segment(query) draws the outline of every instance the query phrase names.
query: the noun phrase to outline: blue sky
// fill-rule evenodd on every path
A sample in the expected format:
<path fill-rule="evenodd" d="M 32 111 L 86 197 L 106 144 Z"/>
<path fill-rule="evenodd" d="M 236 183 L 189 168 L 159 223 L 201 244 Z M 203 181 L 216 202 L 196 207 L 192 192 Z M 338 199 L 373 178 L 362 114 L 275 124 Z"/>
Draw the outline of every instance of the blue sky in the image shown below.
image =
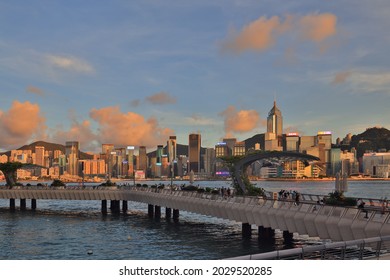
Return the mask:
<path fill-rule="evenodd" d="M 215 1 L 61 1 L 0 1 L 0 130 L 3 136 L 0 141 L 0 150 L 13 149 L 36 140 L 45 140 L 60 143 L 77 139 L 83 151 L 98 151 L 101 144 L 110 142 L 119 146 L 132 145 L 145 145 L 152 148 L 159 144 L 165 144 L 170 135 L 176 135 L 179 143 L 187 144 L 189 133 L 202 133 L 202 146 L 213 147 L 222 137 L 236 137 L 239 141 L 266 131 L 264 121 L 275 100 L 283 115 L 285 132 L 296 131 L 304 135 L 316 135 L 317 131 L 331 130 L 335 138 L 342 138 L 348 133 L 357 134 L 369 127 L 378 126 L 390 128 L 390 90 L 390 58 L 388 54 L 390 42 L 390 5 L 385 0 L 295 1 L 272 0 L 264 1 L 219 0 Z"/>

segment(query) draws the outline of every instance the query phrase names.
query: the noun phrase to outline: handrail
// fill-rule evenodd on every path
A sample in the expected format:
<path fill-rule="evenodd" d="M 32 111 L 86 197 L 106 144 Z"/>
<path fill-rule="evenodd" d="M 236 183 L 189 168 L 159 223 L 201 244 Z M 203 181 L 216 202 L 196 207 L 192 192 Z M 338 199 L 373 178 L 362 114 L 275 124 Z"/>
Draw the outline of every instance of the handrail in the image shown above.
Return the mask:
<path fill-rule="evenodd" d="M 310 245 L 297 248 L 282 250 L 277 250 L 263 253 L 240 256 L 226 259 L 227 260 L 262 260 L 285 259 L 336 259 L 357 259 L 361 260 L 366 259 L 378 259 L 382 256 L 390 257 L 390 235 L 385 236 L 381 236 L 362 239 L 345 241 L 315 245 Z M 332 251 L 332 255 L 328 253 Z"/>

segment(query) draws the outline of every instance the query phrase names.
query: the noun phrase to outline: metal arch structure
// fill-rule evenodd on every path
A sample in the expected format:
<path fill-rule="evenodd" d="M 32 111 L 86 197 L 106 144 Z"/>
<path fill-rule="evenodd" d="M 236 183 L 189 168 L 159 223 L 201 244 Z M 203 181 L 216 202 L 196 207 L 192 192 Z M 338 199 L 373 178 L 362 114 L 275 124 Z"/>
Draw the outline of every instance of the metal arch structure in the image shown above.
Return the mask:
<path fill-rule="evenodd" d="M 242 174 L 244 174 L 246 169 L 250 164 L 259 160 L 265 160 L 276 163 L 281 163 L 287 161 L 298 160 L 303 161 L 305 165 L 309 165 L 314 162 L 320 161 L 320 158 L 311 155 L 294 152 L 268 151 L 270 152 L 263 152 L 250 154 L 245 157 L 234 163 L 233 181 L 242 189 L 245 194 L 246 188 L 242 178 Z"/>

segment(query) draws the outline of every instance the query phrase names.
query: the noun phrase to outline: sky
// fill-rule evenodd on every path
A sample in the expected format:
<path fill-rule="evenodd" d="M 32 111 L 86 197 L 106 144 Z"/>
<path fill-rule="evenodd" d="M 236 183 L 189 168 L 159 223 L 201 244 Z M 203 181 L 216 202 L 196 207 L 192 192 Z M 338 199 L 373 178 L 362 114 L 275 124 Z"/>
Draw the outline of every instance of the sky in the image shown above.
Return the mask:
<path fill-rule="evenodd" d="M 0 0 L 0 151 L 6 151 L 39 140 L 63 144 L 67 141 L 79 141 L 81 151 L 100 152 L 102 143 L 111 143 L 117 146 L 142 145 L 152 149 L 159 145 L 165 145 L 170 135 L 176 135 L 179 144 L 188 144 L 188 134 L 201 133 L 203 147 L 212 147 L 224 137 L 234 137 L 241 141 L 266 130 L 265 120 L 275 101 L 283 116 L 284 132 L 297 132 L 301 135 L 316 135 L 318 131 L 332 131 L 334 143 L 337 137 L 343 138 L 349 133 L 358 134 L 373 126 L 390 128 L 390 55 L 390 6 L 387 0 L 340 0 L 336 1 L 296 0 L 199 0 L 195 1 L 177 0 L 111 0 L 70 0 L 10 1 Z"/>

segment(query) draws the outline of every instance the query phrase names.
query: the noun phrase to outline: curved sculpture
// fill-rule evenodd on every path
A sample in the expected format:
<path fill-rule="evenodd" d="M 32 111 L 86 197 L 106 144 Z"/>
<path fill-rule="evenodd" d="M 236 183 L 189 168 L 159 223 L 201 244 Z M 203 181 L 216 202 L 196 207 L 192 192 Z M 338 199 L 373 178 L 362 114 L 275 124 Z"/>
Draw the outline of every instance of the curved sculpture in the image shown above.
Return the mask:
<path fill-rule="evenodd" d="M 310 162 L 319 161 L 319 158 L 311 155 L 293 152 L 268 151 L 270 152 L 263 152 L 250 154 L 234 163 L 234 171 L 231 175 L 234 183 L 240 187 L 245 194 L 246 190 L 246 187 L 244 182 L 242 176 L 246 176 L 245 174 L 245 170 L 247 166 L 256 161 L 265 159 L 272 162 L 276 162 L 280 163 L 284 161 L 299 160 L 305 163 L 305 165 L 309 165 Z"/>

